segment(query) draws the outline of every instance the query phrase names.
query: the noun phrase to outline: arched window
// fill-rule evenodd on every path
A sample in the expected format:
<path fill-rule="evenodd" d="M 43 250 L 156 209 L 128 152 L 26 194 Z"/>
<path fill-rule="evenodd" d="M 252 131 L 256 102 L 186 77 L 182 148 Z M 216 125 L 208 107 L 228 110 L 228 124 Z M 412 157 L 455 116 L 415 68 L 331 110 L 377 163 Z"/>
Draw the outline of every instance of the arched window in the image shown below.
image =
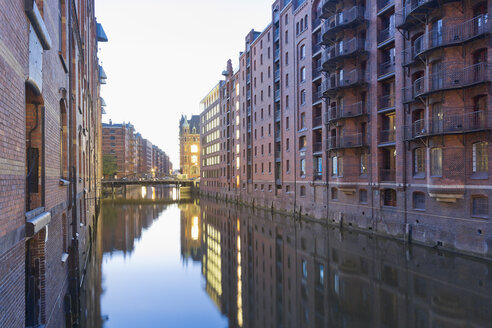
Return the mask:
<path fill-rule="evenodd" d="M 304 22 L 304 28 L 307 29 L 308 25 L 308 15 L 305 15 Z"/>

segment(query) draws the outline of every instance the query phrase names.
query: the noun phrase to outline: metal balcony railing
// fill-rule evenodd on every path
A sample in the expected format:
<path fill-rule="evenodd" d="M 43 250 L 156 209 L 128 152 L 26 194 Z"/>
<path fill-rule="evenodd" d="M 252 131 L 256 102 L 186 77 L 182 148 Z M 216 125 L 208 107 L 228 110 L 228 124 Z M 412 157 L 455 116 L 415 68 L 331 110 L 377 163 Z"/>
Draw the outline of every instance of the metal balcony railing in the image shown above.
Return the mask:
<path fill-rule="evenodd" d="M 281 112 L 278 108 L 276 111 L 275 109 L 275 113 L 274 115 L 275 121 L 279 121 L 281 118 Z"/>
<path fill-rule="evenodd" d="M 396 138 L 396 128 L 392 128 L 394 129 L 385 130 L 381 130 L 379 133 L 379 143 L 381 144 L 386 143 L 390 143 L 395 142 Z"/>
<path fill-rule="evenodd" d="M 248 100 L 251 99 L 251 90 L 247 90 L 247 98 Z"/>
<path fill-rule="evenodd" d="M 313 104 L 314 104 L 322 100 L 322 92 L 320 91 L 315 90 L 314 92 L 313 90 L 313 96 L 312 94 L 313 101 L 312 99 Z"/>
<path fill-rule="evenodd" d="M 331 75 L 322 85 L 322 89 L 323 93 L 329 92 L 339 88 L 346 88 L 354 86 L 365 83 L 369 80 L 369 78 L 365 70 L 355 69 L 349 72 L 340 71 L 335 74 Z"/>
<path fill-rule="evenodd" d="M 316 80 L 316 79 L 321 77 L 321 71 L 322 73 L 321 67 L 315 67 L 317 68 L 313 68 L 312 73 L 312 80 Z"/>
<path fill-rule="evenodd" d="M 247 57 L 246 62 L 246 66 L 249 67 L 251 62 L 251 61 L 250 57 Z"/>
<path fill-rule="evenodd" d="M 367 135 L 360 133 L 356 133 L 352 134 L 343 134 L 340 136 L 332 136 L 328 137 L 327 142 L 327 150 L 330 150 L 346 148 L 353 148 L 362 147 L 367 144 Z"/>
<path fill-rule="evenodd" d="M 279 78 L 280 80 L 280 71 L 281 70 L 277 69 L 274 74 L 274 78 L 276 82 Z"/>
<path fill-rule="evenodd" d="M 397 26 L 403 27 L 409 20 L 408 18 L 414 13 L 420 11 L 421 8 L 426 4 L 434 1 L 436 0 L 407 0 L 404 5 L 401 11 L 398 15 L 395 15 L 396 23 Z"/>
<path fill-rule="evenodd" d="M 322 26 L 322 35 L 327 38 L 327 34 L 335 31 L 343 27 L 348 27 L 359 22 L 363 21 L 365 18 L 365 8 L 361 6 L 355 6 L 351 8 L 338 13 L 326 19 Z"/>
<path fill-rule="evenodd" d="M 320 50 L 321 52 L 321 43 L 320 43 L 313 45 L 313 47 L 312 52 L 313 56 L 319 52 Z"/>
<path fill-rule="evenodd" d="M 378 66 L 378 77 L 379 77 L 391 74 L 395 72 L 395 61 L 393 58 L 392 60 L 382 63 L 381 62 Z"/>
<path fill-rule="evenodd" d="M 322 126 L 322 116 L 320 115 L 321 116 L 317 116 L 313 117 L 313 128 L 317 127 Z"/>
<path fill-rule="evenodd" d="M 410 125 L 404 127 L 405 140 L 409 140 L 420 137 L 445 134 L 457 134 L 462 133 L 475 132 L 489 129 L 492 127 L 489 121 L 492 116 L 488 113 L 484 111 L 472 111 L 461 114 L 450 115 L 446 114 L 441 117 L 432 117 L 427 120 L 423 119 L 417 120 Z M 462 110 L 462 108 L 443 108 L 443 112 Z M 473 108 L 468 108 L 468 110 L 473 110 Z"/>
<path fill-rule="evenodd" d="M 389 27 L 382 30 L 378 32 L 378 43 L 382 43 L 392 39 L 393 37 L 394 39 L 395 27 L 391 25 Z"/>
<path fill-rule="evenodd" d="M 358 102 L 353 104 L 347 105 L 344 104 L 339 106 L 329 108 L 327 114 L 327 118 L 326 123 L 328 124 L 330 122 L 345 118 L 349 118 L 358 116 L 362 115 L 366 113 L 366 107 L 364 102 Z"/>
<path fill-rule="evenodd" d="M 251 123 L 248 123 L 247 125 L 247 129 L 250 133 L 251 129 Z"/>
<path fill-rule="evenodd" d="M 249 83 L 250 83 L 251 79 L 251 75 L 249 72 L 246 77 L 246 82 Z"/>
<path fill-rule="evenodd" d="M 321 18 L 317 18 L 313 20 L 312 25 L 312 29 L 313 31 L 321 25 Z"/>
<path fill-rule="evenodd" d="M 279 59 L 280 55 L 280 49 L 276 49 L 274 52 L 274 60 L 277 61 Z"/>
<path fill-rule="evenodd" d="M 274 97 L 275 101 L 276 101 L 280 99 L 280 89 L 276 90 L 275 89 L 274 95 Z"/>
<path fill-rule="evenodd" d="M 360 38 L 353 38 L 348 40 L 342 40 L 337 44 L 329 47 L 323 52 L 322 57 L 322 61 L 323 67 L 338 60 L 359 54 L 361 52 L 365 51 L 366 47 L 365 44 L 365 40 Z"/>
<path fill-rule="evenodd" d="M 278 28 L 276 28 L 274 34 L 274 39 L 275 41 L 279 38 L 280 34 L 280 29 Z"/>
<path fill-rule="evenodd" d="M 431 75 L 431 83 L 429 83 L 429 91 L 437 91 L 447 89 L 459 88 L 482 82 L 487 81 L 489 77 L 487 69 L 488 69 L 488 65 L 484 62 L 469 66 L 462 69 L 449 70 L 445 69 L 441 70 L 441 72 Z"/>
<path fill-rule="evenodd" d="M 384 111 L 390 108 L 394 108 L 395 106 L 395 96 L 392 94 L 388 94 L 390 95 L 384 95 L 380 97 L 378 97 L 378 111 Z"/>
<path fill-rule="evenodd" d="M 488 70 L 488 65 L 486 62 L 482 62 L 463 68 L 457 68 L 449 69 L 444 66 L 439 72 L 430 75 L 430 77 L 424 76 L 417 79 L 412 83 L 412 86 L 404 89 L 404 102 L 408 102 L 412 101 L 417 97 L 428 93 L 467 87 L 475 84 L 490 81 L 490 76 Z"/>
<path fill-rule="evenodd" d="M 380 169 L 380 180 L 383 182 L 392 182 L 396 181 L 396 170 L 394 169 Z"/>
<path fill-rule="evenodd" d="M 378 11 L 380 11 L 385 8 L 390 7 L 388 6 L 394 5 L 394 0 L 378 0 Z"/>

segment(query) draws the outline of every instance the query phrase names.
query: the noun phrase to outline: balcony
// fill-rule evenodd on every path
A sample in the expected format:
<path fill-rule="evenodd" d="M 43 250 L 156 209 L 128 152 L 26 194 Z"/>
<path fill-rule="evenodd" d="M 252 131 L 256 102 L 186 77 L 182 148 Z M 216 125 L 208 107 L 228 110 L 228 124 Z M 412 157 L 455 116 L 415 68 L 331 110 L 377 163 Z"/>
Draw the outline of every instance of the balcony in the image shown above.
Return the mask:
<path fill-rule="evenodd" d="M 280 109 L 279 109 L 275 110 L 275 112 L 274 117 L 276 122 L 280 121 L 281 119 L 281 113 Z"/>
<path fill-rule="evenodd" d="M 322 83 L 322 89 L 324 96 L 328 96 L 331 94 L 335 93 L 340 89 L 354 87 L 366 84 L 369 79 L 367 74 L 365 70 L 355 69 L 351 71 L 346 73 L 342 71 L 332 75 Z"/>
<path fill-rule="evenodd" d="M 354 57 L 359 55 L 365 52 L 365 40 L 360 38 L 353 38 L 349 40 L 345 40 L 341 41 L 337 44 L 327 48 L 322 55 L 322 65 L 325 70 L 329 70 L 335 64 L 347 58 Z"/>
<path fill-rule="evenodd" d="M 378 46 L 384 45 L 385 44 L 392 40 L 394 40 L 395 27 L 393 26 L 389 26 L 389 27 L 382 30 L 378 32 Z"/>
<path fill-rule="evenodd" d="M 251 75 L 249 72 L 246 77 L 246 82 L 249 83 L 251 82 Z"/>
<path fill-rule="evenodd" d="M 394 169 L 380 169 L 380 181 L 383 182 L 395 182 L 396 180 L 396 170 Z"/>
<path fill-rule="evenodd" d="M 275 62 L 279 60 L 280 58 L 280 49 L 276 49 L 274 52 L 274 60 Z"/>
<path fill-rule="evenodd" d="M 480 15 L 462 23 L 454 23 L 450 22 L 448 26 L 444 26 L 441 30 L 437 31 L 434 30 L 422 35 L 415 40 L 407 61 L 413 61 L 420 55 L 437 48 L 459 45 L 490 33 L 492 29 L 492 24 L 488 18 L 484 15 Z"/>
<path fill-rule="evenodd" d="M 490 76 L 488 70 L 488 63 L 483 62 L 460 69 L 447 69 L 444 67 L 437 73 L 431 74 L 430 78 L 425 76 L 417 79 L 412 83 L 412 86 L 404 89 L 404 102 L 410 102 L 420 96 L 424 96 L 433 93 L 443 91 L 463 88 L 473 86 L 477 84 L 486 82 L 490 80 Z"/>
<path fill-rule="evenodd" d="M 316 44 L 314 44 L 312 50 L 312 55 L 313 57 L 317 55 L 322 49 L 322 44 L 320 43 Z"/>
<path fill-rule="evenodd" d="M 337 3 L 340 0 L 321 0 L 321 5 L 322 11 L 320 17 L 321 18 L 326 19 L 330 17 L 330 16 L 333 12 L 330 7 Z"/>
<path fill-rule="evenodd" d="M 246 62 L 246 66 L 249 67 L 250 67 L 251 61 L 250 57 L 247 57 Z"/>
<path fill-rule="evenodd" d="M 394 0 L 378 0 L 378 14 L 380 14 L 384 12 L 391 7 L 394 6 Z"/>
<path fill-rule="evenodd" d="M 322 127 L 323 123 L 322 125 L 323 120 L 322 119 L 322 115 L 317 116 L 313 117 L 312 124 L 314 125 L 312 126 L 313 128 L 314 129 L 318 127 Z"/>
<path fill-rule="evenodd" d="M 322 92 L 320 91 L 314 90 L 313 93 L 312 98 L 313 98 L 312 102 L 314 106 L 316 104 L 321 101 L 322 101 Z"/>
<path fill-rule="evenodd" d="M 251 90 L 247 90 L 247 99 L 250 100 L 251 98 Z"/>
<path fill-rule="evenodd" d="M 378 66 L 378 80 L 392 76 L 395 72 L 395 62 L 393 58 L 392 60 L 382 63 L 381 62 Z"/>
<path fill-rule="evenodd" d="M 332 150 L 348 148 L 358 148 L 363 147 L 367 145 L 367 138 L 366 134 L 358 133 L 353 134 L 344 134 L 340 136 L 334 136 L 328 137 L 327 142 L 327 151 Z"/>
<path fill-rule="evenodd" d="M 279 101 L 280 99 L 280 89 L 277 89 L 276 91 L 275 89 L 274 96 L 275 101 Z"/>
<path fill-rule="evenodd" d="M 274 80 L 275 82 L 279 80 L 280 78 L 280 69 L 277 69 L 274 74 Z"/>
<path fill-rule="evenodd" d="M 366 114 L 366 107 L 364 102 L 359 102 L 349 105 L 343 105 L 335 107 L 331 107 L 326 114 L 325 119 L 325 125 L 335 121 L 347 118 L 351 118 L 359 116 Z"/>
<path fill-rule="evenodd" d="M 478 132 L 491 129 L 492 125 L 488 122 L 492 116 L 484 111 L 473 111 L 473 108 L 465 108 L 466 113 L 452 115 L 446 114 L 439 118 L 431 118 L 428 120 L 423 119 L 417 120 L 411 125 L 404 127 L 404 136 L 405 140 L 410 140 L 423 137 L 447 134 L 458 134 Z M 455 112 L 459 110 L 464 110 L 461 108 L 443 108 L 443 112 Z"/>
<path fill-rule="evenodd" d="M 318 68 L 313 68 L 312 73 L 312 81 L 314 81 L 322 77 L 321 76 L 322 68 L 320 67 L 316 67 Z"/>
<path fill-rule="evenodd" d="M 379 131 L 379 144 L 382 145 L 388 144 L 392 144 L 395 142 L 396 138 L 396 127 L 393 128 L 388 130 L 383 130 Z"/>
<path fill-rule="evenodd" d="M 313 34 L 321 25 L 321 18 L 317 18 L 313 20 L 312 24 L 312 28 Z"/>
<path fill-rule="evenodd" d="M 436 7 L 441 6 L 446 3 L 457 1 L 458 0 L 444 0 L 440 1 L 434 0 L 407 0 L 404 5 L 400 13 L 395 16 L 396 22 L 396 26 L 401 29 L 407 29 L 417 24 L 421 24 L 422 22 L 423 16 L 429 14 L 431 9 Z"/>
<path fill-rule="evenodd" d="M 276 28 L 274 34 L 274 41 L 277 41 L 279 39 L 280 33 L 280 29 L 278 28 Z"/>
<path fill-rule="evenodd" d="M 251 132 L 251 127 L 252 127 L 251 123 L 247 123 L 247 131 L 250 132 Z"/>
<path fill-rule="evenodd" d="M 395 109 L 395 96 L 392 94 L 387 94 L 389 95 L 384 95 L 380 97 L 378 97 L 378 113 L 380 113 L 390 111 Z"/>
<path fill-rule="evenodd" d="M 247 108 L 247 114 L 248 116 L 251 115 L 251 105 L 248 105 Z"/>
<path fill-rule="evenodd" d="M 322 26 L 322 33 L 323 41 L 326 45 L 329 41 L 338 31 L 340 31 L 343 29 L 355 27 L 357 25 L 364 22 L 366 20 L 365 15 L 365 8 L 361 6 L 356 6 L 336 14 L 326 19 Z"/>
<path fill-rule="evenodd" d="M 313 145 L 313 153 L 318 153 L 322 152 L 323 147 L 322 146 L 322 141 L 317 141 L 319 142 L 314 142 Z"/>

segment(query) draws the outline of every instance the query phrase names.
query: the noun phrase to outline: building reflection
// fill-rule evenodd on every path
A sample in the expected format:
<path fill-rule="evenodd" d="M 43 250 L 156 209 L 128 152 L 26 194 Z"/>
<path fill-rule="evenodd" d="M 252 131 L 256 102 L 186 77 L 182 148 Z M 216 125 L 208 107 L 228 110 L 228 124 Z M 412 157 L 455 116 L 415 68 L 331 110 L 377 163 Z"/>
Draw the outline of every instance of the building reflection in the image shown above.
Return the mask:
<path fill-rule="evenodd" d="M 346 231 L 310 222 L 295 221 L 291 218 L 246 208 L 237 208 L 224 203 L 201 199 L 200 204 L 201 209 L 202 243 L 202 271 L 207 293 L 221 311 L 229 320 L 229 327 L 442 327 L 488 327 L 492 321 L 492 263 L 416 246 L 409 248 L 399 242 Z"/>
<path fill-rule="evenodd" d="M 200 209 L 198 203 L 194 202 L 192 203 L 182 204 L 178 205 L 181 211 L 180 217 L 181 251 L 181 256 L 182 262 L 186 264 L 190 261 L 199 263 L 201 261 L 202 251 L 202 233 Z"/>
<path fill-rule="evenodd" d="M 153 223 L 170 204 L 179 202 L 180 208 L 186 208 L 192 200 L 188 197 L 179 201 L 179 192 L 175 188 L 165 187 L 150 187 L 130 186 L 126 192 L 126 198 L 118 198 L 114 200 L 105 200 L 103 205 L 94 230 L 90 239 L 91 243 L 90 254 L 87 269 L 86 279 L 80 293 L 80 304 L 83 314 L 81 318 L 80 327 L 93 328 L 103 327 L 107 316 L 101 312 L 101 297 L 104 293 L 102 269 L 103 256 L 107 255 L 111 256 L 116 252 L 121 253 L 125 256 L 131 256 L 135 248 L 135 244 L 141 239 L 143 231 L 149 229 Z M 200 208 L 195 204 L 196 211 Z"/>

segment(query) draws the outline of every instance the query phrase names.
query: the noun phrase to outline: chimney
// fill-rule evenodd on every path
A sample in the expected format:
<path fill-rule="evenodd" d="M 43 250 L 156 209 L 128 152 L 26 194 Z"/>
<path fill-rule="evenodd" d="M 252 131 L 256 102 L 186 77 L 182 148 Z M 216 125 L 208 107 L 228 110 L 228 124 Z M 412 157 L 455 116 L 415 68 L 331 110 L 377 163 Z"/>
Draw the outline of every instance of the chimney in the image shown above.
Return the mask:
<path fill-rule="evenodd" d="M 111 126 L 112 124 L 112 120 L 110 118 L 109 123 Z"/>

